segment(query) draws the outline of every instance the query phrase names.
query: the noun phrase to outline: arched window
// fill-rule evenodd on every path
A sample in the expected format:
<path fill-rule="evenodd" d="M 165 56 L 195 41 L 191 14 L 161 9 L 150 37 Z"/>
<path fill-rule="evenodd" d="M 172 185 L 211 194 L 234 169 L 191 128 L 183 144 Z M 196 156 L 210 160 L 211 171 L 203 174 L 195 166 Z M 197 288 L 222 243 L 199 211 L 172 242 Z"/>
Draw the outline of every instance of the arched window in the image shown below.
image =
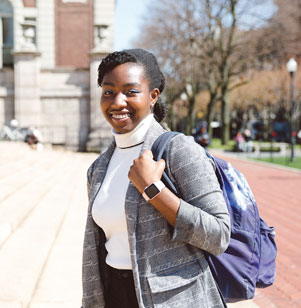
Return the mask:
<path fill-rule="evenodd" d="M 0 3 L 0 58 L 1 56 L 0 63 L 0 68 L 3 66 L 12 66 L 13 64 L 13 57 L 11 53 L 13 49 L 13 10 L 12 6 L 9 2 L 8 0 L 1 0 Z"/>

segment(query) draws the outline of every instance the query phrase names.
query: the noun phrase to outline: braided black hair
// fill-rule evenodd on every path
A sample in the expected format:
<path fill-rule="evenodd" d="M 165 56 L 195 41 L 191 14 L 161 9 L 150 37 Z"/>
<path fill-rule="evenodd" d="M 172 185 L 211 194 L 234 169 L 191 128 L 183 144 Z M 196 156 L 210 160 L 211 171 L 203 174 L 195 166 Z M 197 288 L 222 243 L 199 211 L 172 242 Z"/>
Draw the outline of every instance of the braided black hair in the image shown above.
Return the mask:
<path fill-rule="evenodd" d="M 155 88 L 158 88 L 161 94 L 163 92 L 165 85 L 165 78 L 163 74 L 160 69 L 155 56 L 151 53 L 143 49 L 130 49 L 111 53 L 104 58 L 101 62 L 98 68 L 98 82 L 99 86 L 101 86 L 105 74 L 110 71 L 114 69 L 118 65 L 130 62 L 138 64 L 143 66 L 145 74 L 145 76 L 149 82 L 151 90 Z M 153 108 L 154 118 L 159 122 L 163 121 L 167 113 L 167 108 L 163 101 L 159 97 Z"/>

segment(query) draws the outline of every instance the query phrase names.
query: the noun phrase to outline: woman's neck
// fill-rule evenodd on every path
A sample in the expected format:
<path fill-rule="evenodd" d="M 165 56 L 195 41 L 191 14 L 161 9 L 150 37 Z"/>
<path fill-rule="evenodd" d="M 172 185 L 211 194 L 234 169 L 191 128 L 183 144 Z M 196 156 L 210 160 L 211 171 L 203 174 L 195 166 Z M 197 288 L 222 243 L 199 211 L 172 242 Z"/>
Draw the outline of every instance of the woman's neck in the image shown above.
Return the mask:
<path fill-rule="evenodd" d="M 117 133 L 116 131 L 112 130 L 112 132 L 115 138 L 116 144 L 118 148 L 127 148 L 135 146 L 140 144 L 144 142 L 145 136 L 147 132 L 150 127 L 153 120 L 154 118 L 152 113 L 145 118 L 131 131 L 127 133 L 121 134 Z"/>

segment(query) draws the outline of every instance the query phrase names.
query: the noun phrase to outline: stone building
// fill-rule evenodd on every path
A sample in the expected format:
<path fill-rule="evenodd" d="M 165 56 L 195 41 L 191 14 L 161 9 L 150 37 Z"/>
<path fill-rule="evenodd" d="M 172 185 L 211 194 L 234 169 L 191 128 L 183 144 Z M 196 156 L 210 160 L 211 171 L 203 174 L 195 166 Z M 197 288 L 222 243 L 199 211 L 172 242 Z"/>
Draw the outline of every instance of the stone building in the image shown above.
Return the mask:
<path fill-rule="evenodd" d="M 102 116 L 99 106 L 99 101 L 101 90 L 97 85 L 97 68 L 101 59 L 113 48 L 115 0 L 0 0 L 0 129 L 4 124 L 8 125 L 13 118 L 17 119 L 20 127 L 34 127 L 39 129 L 43 137 L 43 141 L 49 143 L 63 145 L 76 150 L 95 149 L 100 150 L 107 145 L 110 133 L 110 129 Z"/>

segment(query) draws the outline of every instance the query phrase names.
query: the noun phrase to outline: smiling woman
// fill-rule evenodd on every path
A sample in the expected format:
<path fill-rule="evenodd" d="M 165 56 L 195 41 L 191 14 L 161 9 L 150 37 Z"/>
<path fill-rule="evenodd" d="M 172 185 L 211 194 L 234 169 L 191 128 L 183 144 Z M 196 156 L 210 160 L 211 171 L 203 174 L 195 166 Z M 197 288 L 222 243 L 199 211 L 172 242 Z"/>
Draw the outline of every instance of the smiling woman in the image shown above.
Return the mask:
<path fill-rule="evenodd" d="M 165 160 L 155 161 L 150 150 L 155 140 L 166 131 L 159 123 L 163 120 L 166 114 L 166 108 L 160 97 L 165 85 L 165 79 L 153 54 L 141 49 L 132 49 L 112 53 L 102 60 L 98 70 L 98 84 L 102 87 L 101 110 L 113 129 L 114 140 L 111 145 L 88 169 L 88 185 L 89 203 L 83 254 L 83 308 L 103 307 L 111 308 L 164 307 L 199 308 L 204 307 L 225 307 L 202 250 L 216 255 L 224 251 L 229 243 L 230 232 L 227 208 L 215 174 L 213 161 L 206 156 L 205 151 L 191 139 L 181 134 L 172 139 L 166 149 Z M 165 166 L 168 175 L 173 181 L 181 195 L 177 196 L 166 187 L 161 180 Z"/>
<path fill-rule="evenodd" d="M 150 90 L 148 81 L 145 77 L 144 68 L 140 65 L 129 63 L 125 63 L 116 67 L 106 74 L 103 79 L 102 84 L 101 109 L 106 119 L 111 125 L 117 133 L 125 133 L 134 129 L 145 117 L 151 113 L 152 108 L 156 102 L 160 91 L 157 88 Z"/>

